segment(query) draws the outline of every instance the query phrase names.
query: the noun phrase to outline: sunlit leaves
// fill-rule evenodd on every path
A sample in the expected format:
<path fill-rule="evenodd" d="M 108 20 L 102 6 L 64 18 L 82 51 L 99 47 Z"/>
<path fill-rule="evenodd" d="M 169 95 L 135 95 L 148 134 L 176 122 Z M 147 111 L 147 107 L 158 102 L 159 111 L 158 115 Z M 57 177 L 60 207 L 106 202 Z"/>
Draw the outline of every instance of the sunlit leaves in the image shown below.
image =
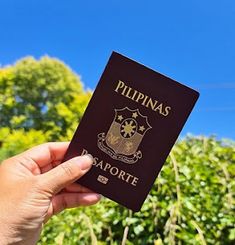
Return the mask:
<path fill-rule="evenodd" d="M 81 220 L 84 212 L 91 220 L 94 232 L 100 244 L 121 244 L 124 230 L 128 225 L 128 239 L 127 244 L 137 245 L 150 244 L 234 244 L 235 234 L 235 230 L 234 226 L 235 222 L 234 207 L 235 173 L 234 169 L 235 163 L 235 146 L 233 141 L 219 141 L 214 138 L 198 137 L 188 137 L 177 143 L 172 152 L 174 155 L 179 176 L 177 183 L 175 176 L 176 173 L 172 161 L 168 158 L 151 191 L 140 212 L 133 213 L 113 202 L 105 199 L 99 204 L 89 208 L 79 208 L 64 212 L 49 222 L 45 227 L 42 237 L 45 242 L 40 244 L 53 243 L 60 232 L 65 232 L 63 238 L 64 244 L 91 244 L 91 238 L 88 225 L 84 222 L 76 222 L 76 220 Z"/>
<path fill-rule="evenodd" d="M 62 137 L 65 138 L 72 134 L 66 130 L 74 130 L 76 125 L 80 120 L 87 104 L 90 98 L 91 93 L 84 91 L 79 77 L 68 67 L 62 62 L 56 59 L 45 56 L 39 60 L 29 57 L 19 60 L 15 65 L 3 68 L 0 68 L 0 127 L 7 127 L 13 130 L 21 128 L 27 131 L 32 128 L 36 130 L 41 130 L 45 132 L 50 131 L 50 137 L 46 140 L 58 140 Z"/>

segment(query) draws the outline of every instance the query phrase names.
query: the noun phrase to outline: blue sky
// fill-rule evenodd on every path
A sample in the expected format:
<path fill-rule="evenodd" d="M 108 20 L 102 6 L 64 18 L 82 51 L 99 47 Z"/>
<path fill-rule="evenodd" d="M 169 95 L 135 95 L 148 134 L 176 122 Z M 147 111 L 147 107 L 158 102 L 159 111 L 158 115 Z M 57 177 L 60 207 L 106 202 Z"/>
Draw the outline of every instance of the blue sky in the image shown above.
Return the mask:
<path fill-rule="evenodd" d="M 187 0 L 169 1 L 147 0 L 143 1 L 133 0 L 102 0 L 98 1 L 62 0 L 26 0 L 22 1 L 12 0 L 0 0 L 0 65 L 12 64 L 18 59 L 28 55 L 32 55 L 37 58 L 46 54 L 61 59 L 80 75 L 85 86 L 94 89 L 103 70 L 109 56 L 113 50 L 120 52 L 176 80 L 200 91 L 201 96 L 182 133 L 184 135 L 189 132 L 195 135 L 209 135 L 214 134 L 221 138 L 230 138 L 235 139 L 235 0 L 229 0 Z"/>

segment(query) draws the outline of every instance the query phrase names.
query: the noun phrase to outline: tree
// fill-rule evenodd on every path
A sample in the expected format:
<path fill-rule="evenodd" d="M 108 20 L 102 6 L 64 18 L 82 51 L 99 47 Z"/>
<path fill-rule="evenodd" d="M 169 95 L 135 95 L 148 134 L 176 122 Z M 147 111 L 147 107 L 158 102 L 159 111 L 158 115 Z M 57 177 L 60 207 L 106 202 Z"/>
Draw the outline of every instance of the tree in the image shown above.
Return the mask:
<path fill-rule="evenodd" d="M 31 129 L 26 132 L 24 129 L 12 130 L 12 133 L 9 128 L 3 127 L 5 128 L 0 128 L 0 138 L 1 142 L 0 149 L 0 162 L 5 159 L 6 159 L 11 156 L 18 154 L 31 147 L 46 142 L 48 137 L 47 133 L 42 132 L 44 131 Z"/>
<path fill-rule="evenodd" d="M 56 140 L 70 137 L 80 119 L 91 96 L 91 92 L 84 90 L 79 76 L 74 73 L 71 69 L 62 62 L 56 59 L 45 56 L 36 61 L 33 57 L 27 57 L 20 60 L 14 65 L 0 69 L 0 127 L 8 127 L 10 130 L 21 129 L 28 131 L 32 129 L 44 132 L 49 132 L 47 140 Z"/>

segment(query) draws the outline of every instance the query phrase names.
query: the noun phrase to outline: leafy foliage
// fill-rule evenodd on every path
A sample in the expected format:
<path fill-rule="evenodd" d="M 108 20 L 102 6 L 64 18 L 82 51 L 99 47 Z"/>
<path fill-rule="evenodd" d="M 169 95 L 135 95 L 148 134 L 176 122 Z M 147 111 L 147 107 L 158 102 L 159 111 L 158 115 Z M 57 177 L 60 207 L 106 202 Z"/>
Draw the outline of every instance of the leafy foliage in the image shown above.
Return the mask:
<path fill-rule="evenodd" d="M 11 131 L 9 128 L 5 127 L 4 128 L 0 128 L 0 137 L 1 141 L 0 154 L 0 161 L 1 161 L 9 157 L 24 151 L 25 150 L 33 146 L 46 142 L 47 137 L 47 133 L 43 133 L 42 131 L 31 129 L 27 132 L 26 133 L 24 129 L 16 130 Z"/>
<path fill-rule="evenodd" d="M 153 244 L 157 245 L 166 244 L 234 244 L 235 240 L 234 192 L 235 190 L 235 142 L 218 141 L 214 138 L 198 137 L 189 137 L 177 143 L 166 162 L 140 212 L 134 213 L 107 199 L 103 199 L 101 203 L 88 208 L 81 208 L 68 210 L 52 218 L 45 226 L 39 244 L 120 244 L 123 238 L 124 230 L 128 231 L 126 244 Z"/>
<path fill-rule="evenodd" d="M 161 171 L 147 199 L 140 212 L 134 213 L 123 207 L 105 198 L 97 205 L 90 207 L 67 210 L 52 218 L 44 227 L 39 245 L 56 244 L 85 244 L 102 245 L 107 244 L 116 245 L 122 242 L 127 245 L 150 244 L 158 245 L 167 244 L 212 244 L 216 245 L 223 244 L 235 244 L 235 204 L 234 200 L 235 186 L 235 143 L 231 141 L 219 141 L 214 138 L 188 136 L 176 144 Z M 70 140 L 90 98 L 91 93 L 83 90 L 79 77 L 75 74 L 65 65 L 60 60 L 44 57 L 38 61 L 30 56 L 19 61 L 14 65 L 0 69 L 0 161 L 37 144 L 52 140 Z"/>
<path fill-rule="evenodd" d="M 48 140 L 58 140 L 61 136 L 68 137 L 72 133 L 67 131 L 67 128 L 74 129 L 80 119 L 92 93 L 83 91 L 82 84 L 78 75 L 74 74 L 65 64 L 58 60 L 46 56 L 37 61 L 32 57 L 25 58 L 19 61 L 13 66 L 6 67 L 0 69 L 0 123 L 1 127 L 7 127 L 11 129 L 24 129 L 26 132 L 32 128 L 36 130 L 43 130 L 44 133 L 50 131 Z"/>

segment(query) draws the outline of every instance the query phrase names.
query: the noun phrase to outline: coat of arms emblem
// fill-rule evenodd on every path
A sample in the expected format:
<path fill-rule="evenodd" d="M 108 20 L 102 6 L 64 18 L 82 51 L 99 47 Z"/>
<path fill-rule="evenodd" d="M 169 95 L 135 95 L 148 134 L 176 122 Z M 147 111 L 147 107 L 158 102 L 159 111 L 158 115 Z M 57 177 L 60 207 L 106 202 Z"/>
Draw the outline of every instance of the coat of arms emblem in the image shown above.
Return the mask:
<path fill-rule="evenodd" d="M 138 161 L 142 156 L 142 152 L 138 148 L 145 134 L 148 130 L 152 128 L 148 122 L 147 117 L 141 114 L 138 109 L 131 110 L 127 107 L 120 109 L 115 109 L 115 115 L 112 123 L 107 133 L 107 134 L 103 132 L 98 135 L 98 141 L 97 143 L 99 148 L 115 160 L 119 160 L 129 164 L 132 164 Z"/>

